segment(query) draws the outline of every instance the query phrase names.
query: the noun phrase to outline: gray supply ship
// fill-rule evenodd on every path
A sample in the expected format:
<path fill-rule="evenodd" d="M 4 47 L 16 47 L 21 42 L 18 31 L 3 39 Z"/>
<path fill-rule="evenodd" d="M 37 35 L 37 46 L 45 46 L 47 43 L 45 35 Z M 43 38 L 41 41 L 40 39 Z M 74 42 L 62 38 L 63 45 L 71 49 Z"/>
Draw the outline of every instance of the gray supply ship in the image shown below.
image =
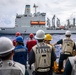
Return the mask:
<path fill-rule="evenodd" d="M 22 15 L 20 15 L 16 14 L 15 23 L 15 27 L 11 28 L 1 28 L 0 26 L 0 34 L 14 34 L 19 31 L 21 34 L 27 34 L 34 33 L 35 34 L 37 30 L 39 30 L 40 29 L 45 31 L 45 33 L 56 34 L 60 34 L 65 33 L 66 30 L 70 30 L 72 33 L 76 33 L 75 18 L 72 20 L 74 20 L 73 25 L 70 25 L 69 19 L 68 21 L 67 19 L 68 24 L 66 26 L 62 26 L 60 25 L 60 21 L 57 17 L 57 23 L 56 21 L 57 25 L 56 27 L 55 24 L 55 15 L 53 16 L 52 21 L 52 26 L 50 25 L 50 21 L 48 17 L 46 20 L 46 13 L 44 13 L 36 12 L 36 8 L 39 7 L 34 4 L 33 8 L 34 7 L 35 8 L 35 12 L 36 13 L 32 14 L 30 9 L 30 5 L 26 5 L 25 8 L 25 13 Z"/>

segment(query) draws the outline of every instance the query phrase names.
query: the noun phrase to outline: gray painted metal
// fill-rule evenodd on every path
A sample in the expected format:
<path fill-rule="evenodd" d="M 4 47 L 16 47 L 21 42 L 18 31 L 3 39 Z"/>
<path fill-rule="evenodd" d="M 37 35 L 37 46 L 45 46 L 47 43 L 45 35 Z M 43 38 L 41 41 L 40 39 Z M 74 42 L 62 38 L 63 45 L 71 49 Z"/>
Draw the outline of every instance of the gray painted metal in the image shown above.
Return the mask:
<path fill-rule="evenodd" d="M 59 30 L 53 29 L 55 30 L 51 29 L 48 30 L 46 26 L 47 25 L 46 16 L 46 13 L 41 13 L 39 12 L 32 14 L 30 10 L 30 5 L 26 5 L 25 9 L 25 13 L 22 15 L 18 15 L 17 13 L 15 20 L 15 27 L 11 28 L 6 28 L 8 27 L 4 28 L 1 28 L 0 26 L 0 34 L 14 34 L 19 31 L 21 34 L 27 34 L 34 33 L 35 34 L 37 30 L 42 29 L 40 30 L 44 30 L 45 33 L 58 34 L 63 34 L 67 31 L 65 30 Z M 31 25 L 31 21 L 41 22 L 41 21 L 46 23 L 46 24 L 42 25 Z M 76 33 L 76 27 L 72 27 L 74 28 L 69 29 L 72 33 Z M 49 28 L 49 25 L 48 26 Z"/>

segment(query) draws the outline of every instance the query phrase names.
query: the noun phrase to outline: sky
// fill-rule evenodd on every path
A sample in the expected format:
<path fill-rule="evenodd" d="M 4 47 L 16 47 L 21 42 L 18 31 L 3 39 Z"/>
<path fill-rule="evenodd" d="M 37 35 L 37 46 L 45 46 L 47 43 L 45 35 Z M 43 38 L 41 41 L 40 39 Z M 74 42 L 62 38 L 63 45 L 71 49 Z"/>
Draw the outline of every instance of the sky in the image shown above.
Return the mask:
<path fill-rule="evenodd" d="M 35 4 L 38 6 L 37 11 L 38 12 L 45 12 L 47 17 L 51 20 L 54 14 L 56 15 L 56 18 L 59 18 L 61 23 L 61 25 L 62 25 L 66 24 L 66 20 L 73 17 L 76 17 L 76 0 L 0 0 L 0 27 L 14 27 L 15 25 L 15 18 L 17 13 L 20 14 L 24 14 L 25 6 L 26 5 L 28 4 L 31 5 L 31 13 L 34 13 L 35 11 L 33 7 L 34 3 Z"/>

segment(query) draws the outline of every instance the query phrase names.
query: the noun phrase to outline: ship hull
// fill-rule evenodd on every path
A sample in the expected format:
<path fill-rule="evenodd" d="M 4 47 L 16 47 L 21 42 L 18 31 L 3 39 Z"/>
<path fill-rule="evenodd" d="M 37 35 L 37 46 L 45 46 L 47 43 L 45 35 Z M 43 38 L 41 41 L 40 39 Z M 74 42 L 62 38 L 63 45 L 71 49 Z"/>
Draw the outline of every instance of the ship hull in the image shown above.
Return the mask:
<path fill-rule="evenodd" d="M 22 34 L 27 34 L 34 33 L 35 34 L 37 30 L 41 29 L 42 30 L 46 33 L 55 34 L 63 34 L 67 31 L 65 30 L 48 30 L 44 27 L 15 27 L 13 28 L 4 28 L 0 30 L 0 34 L 15 34 L 16 32 L 20 32 Z M 70 29 L 71 33 L 76 34 L 76 30 L 71 30 Z"/>

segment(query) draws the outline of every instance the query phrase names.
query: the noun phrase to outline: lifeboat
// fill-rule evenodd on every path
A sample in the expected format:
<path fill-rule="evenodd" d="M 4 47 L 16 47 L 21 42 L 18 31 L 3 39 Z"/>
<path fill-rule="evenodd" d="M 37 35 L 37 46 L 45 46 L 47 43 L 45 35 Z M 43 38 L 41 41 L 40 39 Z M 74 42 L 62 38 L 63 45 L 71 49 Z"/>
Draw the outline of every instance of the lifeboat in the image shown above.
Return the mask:
<path fill-rule="evenodd" d="M 38 21 L 31 21 L 31 25 L 38 25 L 39 24 Z"/>
<path fill-rule="evenodd" d="M 46 24 L 45 21 L 31 21 L 31 25 L 45 25 Z"/>
<path fill-rule="evenodd" d="M 39 25 L 44 25 L 47 24 L 43 21 L 39 21 Z"/>

